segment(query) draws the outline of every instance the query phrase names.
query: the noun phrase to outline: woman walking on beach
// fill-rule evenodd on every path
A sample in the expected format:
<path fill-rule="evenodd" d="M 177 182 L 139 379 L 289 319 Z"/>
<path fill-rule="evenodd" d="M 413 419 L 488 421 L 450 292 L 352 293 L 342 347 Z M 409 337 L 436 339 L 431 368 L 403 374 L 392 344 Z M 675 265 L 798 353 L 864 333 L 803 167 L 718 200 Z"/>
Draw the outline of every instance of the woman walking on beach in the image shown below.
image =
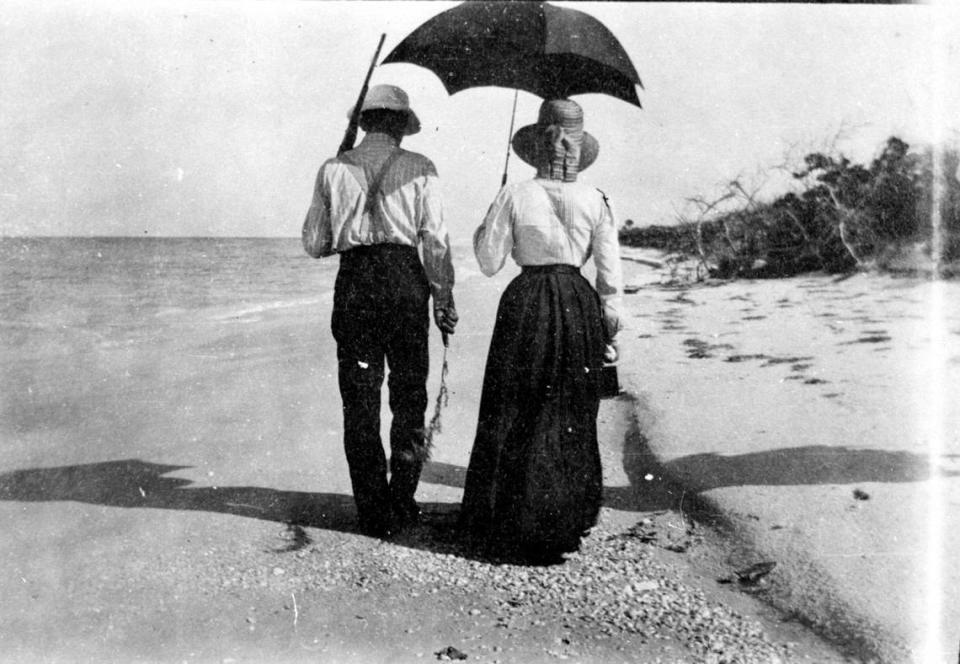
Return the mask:
<path fill-rule="evenodd" d="M 467 535 L 494 552 L 547 562 L 578 548 L 583 533 L 595 524 L 603 492 L 596 426 L 602 361 L 615 359 L 622 287 L 616 224 L 604 193 L 577 181 L 577 174 L 592 164 L 598 153 L 598 142 L 583 129 L 583 109 L 571 100 L 553 100 L 542 103 L 537 123 L 519 129 L 511 143 L 521 159 L 538 169 L 535 179 L 503 187 L 474 236 L 474 251 L 482 271 L 489 277 L 501 270 L 508 254 L 523 268 L 501 297 L 485 370 L 477 431 L 467 474 L 460 522 Z M 592 254 L 597 268 L 596 291 L 579 271 Z"/>

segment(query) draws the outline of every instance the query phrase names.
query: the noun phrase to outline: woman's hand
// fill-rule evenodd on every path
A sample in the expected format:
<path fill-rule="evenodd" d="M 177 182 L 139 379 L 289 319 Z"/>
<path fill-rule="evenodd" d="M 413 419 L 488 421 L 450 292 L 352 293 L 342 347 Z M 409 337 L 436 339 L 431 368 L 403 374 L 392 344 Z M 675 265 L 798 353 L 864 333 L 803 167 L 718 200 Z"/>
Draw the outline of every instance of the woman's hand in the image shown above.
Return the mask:
<path fill-rule="evenodd" d="M 613 341 L 605 345 L 604 358 L 605 362 L 610 363 L 618 362 L 619 356 L 619 348 L 616 341 Z"/>

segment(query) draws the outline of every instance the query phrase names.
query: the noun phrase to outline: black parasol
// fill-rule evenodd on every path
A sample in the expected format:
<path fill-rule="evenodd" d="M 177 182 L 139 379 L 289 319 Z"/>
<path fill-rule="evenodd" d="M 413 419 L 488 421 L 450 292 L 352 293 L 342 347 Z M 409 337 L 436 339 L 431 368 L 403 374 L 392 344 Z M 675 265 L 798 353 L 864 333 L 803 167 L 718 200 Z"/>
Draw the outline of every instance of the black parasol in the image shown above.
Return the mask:
<path fill-rule="evenodd" d="M 581 11 L 558 7 L 545 2 L 493 2 L 469 0 L 428 20 L 409 35 L 384 59 L 383 63 L 407 62 L 427 68 L 437 74 L 450 95 L 470 87 L 497 86 L 524 90 L 546 99 L 564 98 L 585 93 L 607 94 L 641 107 L 635 86 L 642 86 L 639 76 L 619 41 L 599 20 Z"/>

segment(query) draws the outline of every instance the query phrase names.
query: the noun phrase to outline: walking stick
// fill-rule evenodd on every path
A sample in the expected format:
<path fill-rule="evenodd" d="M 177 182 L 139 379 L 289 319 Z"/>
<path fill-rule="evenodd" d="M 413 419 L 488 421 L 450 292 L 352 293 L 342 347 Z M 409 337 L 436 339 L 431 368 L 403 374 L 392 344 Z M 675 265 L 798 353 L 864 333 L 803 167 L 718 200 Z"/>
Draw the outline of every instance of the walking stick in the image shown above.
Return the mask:
<path fill-rule="evenodd" d="M 447 352 L 449 345 L 449 338 L 447 332 L 442 332 L 443 352 L 443 358 L 440 382 L 440 386 L 435 403 L 434 412 L 426 429 L 425 434 L 425 456 L 424 461 L 429 460 L 433 446 L 433 438 L 435 434 L 442 431 L 441 416 L 441 409 L 447 405 L 449 395 L 446 383 L 446 379 L 448 372 Z"/>
<path fill-rule="evenodd" d="M 338 156 L 343 153 L 352 149 L 356 140 L 362 105 L 369 86 L 369 82 L 386 36 L 384 32 L 381 36 L 373 58 L 365 78 L 357 101 L 353 109 L 347 129 L 338 151 Z"/>

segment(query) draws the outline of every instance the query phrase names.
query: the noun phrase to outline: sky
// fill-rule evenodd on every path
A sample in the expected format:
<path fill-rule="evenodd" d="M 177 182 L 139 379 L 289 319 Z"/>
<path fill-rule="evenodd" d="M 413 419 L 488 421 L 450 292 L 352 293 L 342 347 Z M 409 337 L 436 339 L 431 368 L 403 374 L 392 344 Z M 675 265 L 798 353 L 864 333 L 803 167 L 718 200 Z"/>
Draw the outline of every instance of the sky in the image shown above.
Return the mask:
<path fill-rule="evenodd" d="M 381 59 L 424 20 L 457 4 L 445 2 L 253 2 L 243 1 L 169 2 L 0 0 L 0 235 L 139 236 L 299 236 L 319 164 L 335 154 L 381 32 L 387 35 Z M 599 160 L 579 178 L 606 191 L 621 222 L 668 224 L 693 213 L 689 198 L 716 198 L 734 178 L 770 197 L 791 184 L 782 166 L 796 166 L 804 153 L 828 148 L 868 162 L 891 134 L 915 144 L 960 138 L 960 12 L 952 5 L 863 5 L 577 2 L 575 8 L 599 18 L 619 39 L 642 77 L 641 109 L 602 95 L 576 96 L 585 113 L 585 128 L 600 142 Z M 499 189 L 509 136 L 513 90 L 487 87 L 448 95 L 434 73 L 410 64 L 388 64 L 376 67 L 371 82 L 403 86 L 424 128 L 402 145 L 432 158 L 441 174 L 446 219 L 454 240 L 468 238 Z M 535 121 L 540 98 L 520 92 L 514 129 Z M 534 170 L 511 154 L 509 181 L 531 178 Z"/>

